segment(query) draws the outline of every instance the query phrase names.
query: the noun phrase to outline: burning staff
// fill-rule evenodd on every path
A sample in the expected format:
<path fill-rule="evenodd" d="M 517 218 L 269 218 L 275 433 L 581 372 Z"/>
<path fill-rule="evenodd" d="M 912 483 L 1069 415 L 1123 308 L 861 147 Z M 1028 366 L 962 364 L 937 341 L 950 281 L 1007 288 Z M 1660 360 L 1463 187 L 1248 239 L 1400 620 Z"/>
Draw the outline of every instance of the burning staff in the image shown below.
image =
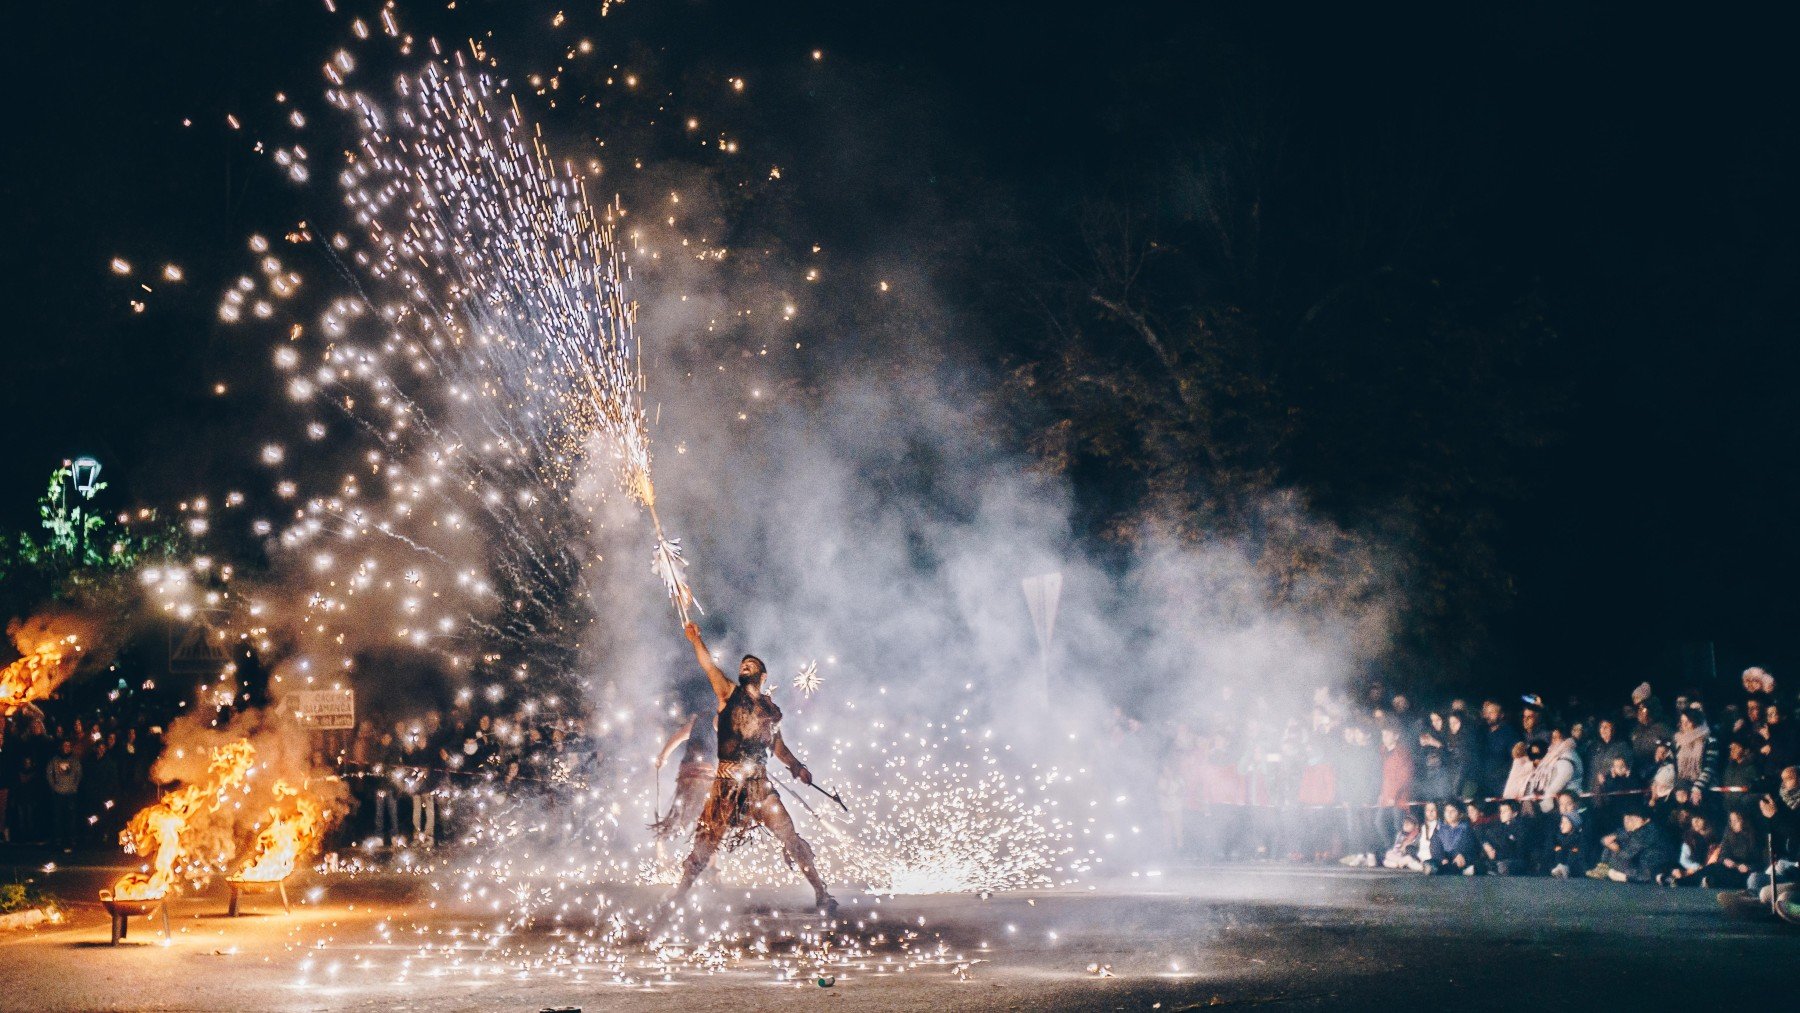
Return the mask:
<path fill-rule="evenodd" d="M 816 867 L 812 848 L 798 833 L 765 770 L 771 750 L 795 779 L 810 786 L 813 782 L 809 769 L 790 752 L 777 727 L 783 714 L 762 689 L 767 666 L 754 655 L 743 656 L 736 684 L 714 664 L 696 624 L 688 623 L 683 628 L 718 699 L 718 767 L 698 823 L 693 851 L 684 863 L 682 879 L 667 900 L 671 906 L 687 894 L 722 842 L 729 849 L 741 844 L 757 826 L 766 827 L 781 844 L 787 856 L 813 886 L 817 908 L 829 915 L 838 907 Z"/>

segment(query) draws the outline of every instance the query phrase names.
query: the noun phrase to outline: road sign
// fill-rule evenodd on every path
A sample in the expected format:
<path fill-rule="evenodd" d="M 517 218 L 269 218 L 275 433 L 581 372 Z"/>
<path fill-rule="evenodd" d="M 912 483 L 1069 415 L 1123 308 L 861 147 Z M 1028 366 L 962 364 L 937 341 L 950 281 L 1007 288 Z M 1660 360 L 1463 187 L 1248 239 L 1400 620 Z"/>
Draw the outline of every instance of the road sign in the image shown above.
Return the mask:
<path fill-rule="evenodd" d="M 306 728 L 320 730 L 346 730 L 355 728 L 354 691 L 349 689 L 309 690 L 296 692 L 288 696 L 289 708 L 297 723 Z"/>

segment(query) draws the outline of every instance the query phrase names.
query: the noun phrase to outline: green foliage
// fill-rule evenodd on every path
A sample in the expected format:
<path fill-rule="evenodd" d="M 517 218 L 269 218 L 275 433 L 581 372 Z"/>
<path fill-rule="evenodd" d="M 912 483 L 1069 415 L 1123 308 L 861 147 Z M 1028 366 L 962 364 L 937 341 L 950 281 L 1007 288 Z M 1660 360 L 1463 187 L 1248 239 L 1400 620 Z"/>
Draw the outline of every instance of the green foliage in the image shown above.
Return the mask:
<path fill-rule="evenodd" d="M 35 883 L 30 880 L 0 882 L 0 915 L 47 906 L 50 899 Z"/>
<path fill-rule="evenodd" d="M 185 540 L 179 529 L 152 516 L 130 524 L 122 517 L 109 517 L 95 504 L 95 497 L 108 486 L 98 481 L 86 495 L 73 488 L 71 465 L 65 464 L 52 472 L 45 491 L 38 501 L 39 532 L 23 531 L 0 537 L 0 611 L 17 614 L 48 604 L 97 605 L 114 598 L 123 578 L 147 559 L 176 554 Z"/>

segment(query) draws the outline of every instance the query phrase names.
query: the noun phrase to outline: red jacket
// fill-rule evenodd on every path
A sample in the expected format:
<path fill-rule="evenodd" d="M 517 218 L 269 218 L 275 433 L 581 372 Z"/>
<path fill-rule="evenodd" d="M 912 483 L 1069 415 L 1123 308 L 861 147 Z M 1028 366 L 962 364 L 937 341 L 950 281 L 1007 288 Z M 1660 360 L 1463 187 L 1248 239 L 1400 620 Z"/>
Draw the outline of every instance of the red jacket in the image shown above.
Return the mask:
<path fill-rule="evenodd" d="M 1382 778 L 1378 804 L 1382 806 L 1397 806 L 1410 802 L 1413 774 L 1413 766 L 1411 754 L 1401 745 L 1392 749 L 1383 751 Z"/>

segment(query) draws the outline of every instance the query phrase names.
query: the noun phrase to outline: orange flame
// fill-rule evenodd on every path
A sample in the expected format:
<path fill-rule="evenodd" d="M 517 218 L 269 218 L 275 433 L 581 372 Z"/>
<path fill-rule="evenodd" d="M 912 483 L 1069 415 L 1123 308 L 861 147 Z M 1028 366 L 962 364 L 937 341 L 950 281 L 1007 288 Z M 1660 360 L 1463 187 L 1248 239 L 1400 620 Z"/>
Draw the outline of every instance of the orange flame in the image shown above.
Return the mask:
<path fill-rule="evenodd" d="M 283 879 L 292 873 L 300 859 L 310 856 L 319 843 L 327 826 L 328 810 L 283 781 L 278 781 L 272 790 L 278 802 L 269 809 L 270 822 L 255 839 L 249 861 L 232 879 L 247 882 L 273 882 Z"/>
<path fill-rule="evenodd" d="M 72 660 L 82 650 L 77 635 L 47 636 L 41 640 L 31 637 L 22 629 L 14 629 L 14 638 L 22 657 L 0 670 L 0 712 L 9 712 L 29 702 L 48 696 L 73 667 Z"/>
<path fill-rule="evenodd" d="M 222 827 L 209 818 L 230 802 L 234 793 L 241 794 L 254 766 L 255 749 L 247 739 L 214 749 L 205 779 L 167 793 L 155 804 L 138 813 L 121 834 L 121 842 L 128 853 L 153 856 L 150 873 L 130 873 L 115 883 L 109 898 L 117 900 L 155 900 L 166 896 L 181 877 L 203 884 L 234 852 L 230 820 Z"/>

